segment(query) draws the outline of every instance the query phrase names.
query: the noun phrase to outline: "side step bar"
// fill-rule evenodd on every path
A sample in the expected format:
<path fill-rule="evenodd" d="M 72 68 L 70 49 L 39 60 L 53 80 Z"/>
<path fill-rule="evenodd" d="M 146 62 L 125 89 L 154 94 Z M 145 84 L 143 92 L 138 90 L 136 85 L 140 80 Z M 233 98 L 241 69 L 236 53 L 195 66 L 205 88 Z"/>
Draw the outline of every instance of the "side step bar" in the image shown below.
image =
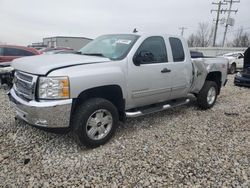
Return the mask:
<path fill-rule="evenodd" d="M 167 103 L 163 105 L 151 107 L 145 108 L 141 110 L 135 111 L 126 111 L 126 117 L 132 118 L 135 117 L 143 116 L 144 115 L 153 113 L 162 111 L 168 109 L 183 105 L 184 105 L 190 102 L 190 99 L 186 99 L 184 100 L 172 102 Z"/>

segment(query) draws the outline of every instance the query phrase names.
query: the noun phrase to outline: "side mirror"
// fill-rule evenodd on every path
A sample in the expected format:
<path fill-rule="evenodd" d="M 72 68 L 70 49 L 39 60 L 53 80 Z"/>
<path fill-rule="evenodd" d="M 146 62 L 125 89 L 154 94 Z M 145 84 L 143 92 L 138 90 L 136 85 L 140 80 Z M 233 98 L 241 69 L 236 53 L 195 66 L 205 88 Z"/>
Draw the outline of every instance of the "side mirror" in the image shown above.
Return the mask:
<path fill-rule="evenodd" d="M 140 66 L 140 64 L 149 63 L 153 62 L 154 58 L 154 56 L 151 52 L 147 51 L 142 51 L 140 52 L 136 55 L 135 55 L 133 59 L 134 63 L 136 66 Z"/>

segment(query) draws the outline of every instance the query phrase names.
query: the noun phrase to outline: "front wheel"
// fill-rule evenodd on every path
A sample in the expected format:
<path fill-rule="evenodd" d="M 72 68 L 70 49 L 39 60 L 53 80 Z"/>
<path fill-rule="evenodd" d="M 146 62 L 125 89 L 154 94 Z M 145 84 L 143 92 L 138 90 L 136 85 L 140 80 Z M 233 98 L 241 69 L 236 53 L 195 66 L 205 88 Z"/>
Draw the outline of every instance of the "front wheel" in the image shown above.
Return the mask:
<path fill-rule="evenodd" d="M 217 98 L 218 92 L 218 87 L 216 83 L 217 82 L 211 81 L 205 81 L 205 82 L 200 92 L 197 96 L 197 98 L 198 106 L 203 109 L 208 109 L 212 107 L 215 103 Z"/>
<path fill-rule="evenodd" d="M 109 101 L 105 99 L 99 98 L 93 98 L 88 100 L 78 107 L 75 114 L 73 122 L 74 130 L 76 136 L 80 143 L 88 147 L 92 148 L 97 147 L 106 143 L 113 135 L 117 127 L 118 121 L 118 112 L 115 106 Z"/>

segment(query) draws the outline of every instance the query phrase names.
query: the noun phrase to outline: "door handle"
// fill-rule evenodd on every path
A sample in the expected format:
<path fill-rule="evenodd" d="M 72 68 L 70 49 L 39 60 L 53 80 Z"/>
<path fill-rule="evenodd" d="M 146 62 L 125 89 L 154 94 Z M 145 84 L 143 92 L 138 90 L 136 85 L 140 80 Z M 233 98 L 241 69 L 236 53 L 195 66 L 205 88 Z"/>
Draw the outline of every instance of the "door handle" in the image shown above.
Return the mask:
<path fill-rule="evenodd" d="M 167 73 L 171 72 L 171 70 L 167 68 L 165 68 L 161 70 L 161 73 Z"/>

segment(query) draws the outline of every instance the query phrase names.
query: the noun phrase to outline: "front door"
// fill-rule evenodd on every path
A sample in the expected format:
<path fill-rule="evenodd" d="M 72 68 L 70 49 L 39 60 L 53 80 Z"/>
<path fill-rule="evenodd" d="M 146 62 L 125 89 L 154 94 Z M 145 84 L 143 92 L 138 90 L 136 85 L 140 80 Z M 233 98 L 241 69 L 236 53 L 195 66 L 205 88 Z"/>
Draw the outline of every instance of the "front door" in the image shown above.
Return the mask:
<path fill-rule="evenodd" d="M 138 107 L 165 101 L 168 100 L 171 94 L 171 78 L 172 72 L 168 68 L 168 59 L 167 52 L 164 39 L 159 36 L 154 36 L 148 38 L 144 40 L 140 46 L 135 54 L 133 59 L 129 60 L 128 64 L 129 68 L 128 77 L 128 95 L 129 99 L 128 104 L 128 108 Z M 136 65 L 135 61 L 135 57 L 139 57 L 137 56 L 145 58 L 141 61 L 140 65 Z"/>

